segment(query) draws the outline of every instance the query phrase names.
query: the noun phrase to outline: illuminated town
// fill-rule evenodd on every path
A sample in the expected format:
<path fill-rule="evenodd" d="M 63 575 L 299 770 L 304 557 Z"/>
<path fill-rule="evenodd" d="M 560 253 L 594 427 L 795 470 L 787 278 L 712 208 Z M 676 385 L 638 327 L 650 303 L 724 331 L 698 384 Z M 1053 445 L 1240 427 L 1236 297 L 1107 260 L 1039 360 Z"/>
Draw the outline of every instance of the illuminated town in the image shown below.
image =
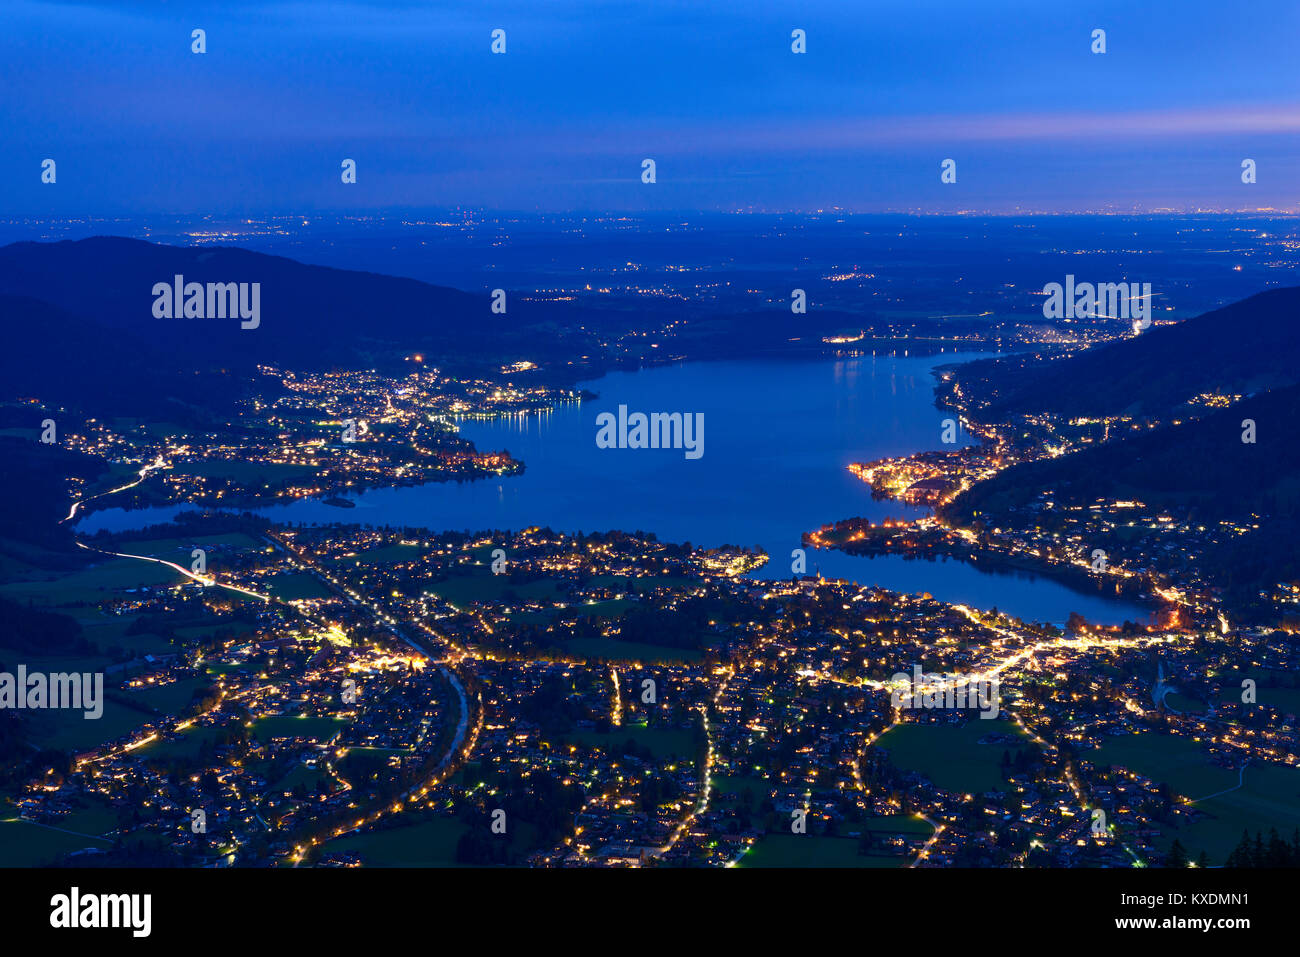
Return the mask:
<path fill-rule="evenodd" d="M 1096 626 L 1074 615 L 1065 627 L 807 573 L 764 579 L 751 575 L 771 557 L 748 548 L 698 548 L 632 532 L 448 531 L 348 523 L 347 491 L 516 474 L 527 465 L 462 438 L 460 422 L 533 414 L 582 400 L 576 389 L 513 386 L 514 365 L 493 380 L 449 377 L 412 356 L 408 374 L 261 372 L 276 387 L 244 404 L 237 419 L 205 433 L 93 418 L 65 433 L 67 447 L 112 463 L 98 478 L 70 480 L 68 522 L 101 508 L 182 503 L 169 523 L 76 537 L 93 564 L 56 580 L 61 605 L 78 604 L 85 637 L 109 656 L 106 716 L 93 726 L 39 715 L 31 729 L 44 748 L 7 779 L 12 819 L 64 836 L 64 861 L 190 866 L 528 865 L 541 867 L 790 866 L 1220 866 L 1240 834 L 1224 835 L 1211 792 L 1230 789 L 1246 771 L 1270 788 L 1296 771 L 1296 652 L 1289 623 L 1297 591 L 1283 583 L 1270 598 L 1278 626 L 1239 623 L 1213 582 L 1196 575 L 1198 549 L 1249 531 L 1231 523 L 1195 526 L 1133 500 L 1099 500 L 1083 508 L 1040 498 L 996 528 L 947 511 L 959 494 L 1015 465 L 1057 458 L 1126 430 L 1155 427 L 1126 418 L 984 422 L 948 372 L 937 378 L 973 444 L 849 466 L 877 497 L 930 509 L 916 520 L 842 520 L 804 534 L 806 547 L 1010 563 L 1100 584 L 1151 604 L 1148 622 Z M 900 706 L 900 676 L 913 668 L 998 682 L 992 713 Z M 337 522 L 282 524 L 240 508 L 313 497 L 341 506 Z M 1196 794 L 1143 771 L 1153 746 L 1199 768 Z M 1097 544 L 1125 557 L 1101 568 L 1091 556 Z M 6 595 L 32 593 L 20 580 Z"/>
<path fill-rule="evenodd" d="M 14 1 L 5 7 L 0 167 L 0 877 L 0 916 L 10 948 L 237 945 L 372 951 L 404 934 L 536 947 L 540 930 L 585 953 L 623 943 L 677 950 L 707 927 L 739 950 L 791 930 L 823 947 L 915 947 L 976 928 L 1014 946 L 1096 945 L 1143 930 L 1230 935 L 1288 925 L 1290 876 L 1300 865 L 1300 258 L 1300 74 L 1293 67 L 1300 6 L 1268 0 L 1241 11 L 1210 0 L 1124 4 L 607 3 Z"/>

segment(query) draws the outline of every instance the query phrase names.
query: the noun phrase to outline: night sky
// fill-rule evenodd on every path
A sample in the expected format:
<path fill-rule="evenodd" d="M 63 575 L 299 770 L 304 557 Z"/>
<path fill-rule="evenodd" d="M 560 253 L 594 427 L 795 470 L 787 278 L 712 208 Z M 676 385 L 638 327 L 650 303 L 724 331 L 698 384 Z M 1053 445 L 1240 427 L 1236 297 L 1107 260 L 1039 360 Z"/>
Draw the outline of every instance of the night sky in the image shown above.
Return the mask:
<path fill-rule="evenodd" d="M 1300 76 L 1295 55 L 1300 9 L 1294 2 L 1059 3 L 1030 0 L 863 2 L 596 2 L 592 0 L 481 2 L 50 2 L 6 1 L 0 17 L 0 217 L 33 217 L 387 210 L 464 206 L 509 211 L 783 210 L 1062 211 L 1089 209 L 1296 209 L 1300 198 Z M 358 161 L 358 184 L 339 182 L 344 157 Z M 1241 184 L 1241 160 L 1258 161 L 1258 184 Z M 490 53 L 490 32 L 507 30 L 507 54 Z M 658 183 L 640 183 L 641 160 L 658 163 Z M 191 53 L 191 29 L 207 30 L 207 53 Z M 41 161 L 57 160 L 57 184 L 41 184 Z M 957 184 L 940 183 L 940 163 L 958 161 Z M 1107 53 L 1090 52 L 1092 29 L 1106 29 Z M 807 54 L 790 52 L 795 27 L 807 32 Z"/>

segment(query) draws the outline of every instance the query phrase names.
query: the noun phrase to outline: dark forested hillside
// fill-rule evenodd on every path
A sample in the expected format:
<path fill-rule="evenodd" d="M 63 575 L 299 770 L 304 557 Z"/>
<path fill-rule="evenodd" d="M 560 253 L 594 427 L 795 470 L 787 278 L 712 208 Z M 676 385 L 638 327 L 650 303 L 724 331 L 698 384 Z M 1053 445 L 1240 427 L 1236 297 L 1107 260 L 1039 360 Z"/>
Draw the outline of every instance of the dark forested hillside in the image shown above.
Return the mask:
<path fill-rule="evenodd" d="M 163 348 L 127 330 L 115 329 L 39 300 L 0 294 L 0 328 L 4 329 L 5 347 L 0 353 L 0 399 L 37 399 L 49 406 L 75 407 L 99 415 L 144 415 L 186 420 L 227 410 L 247 385 L 247 380 L 231 376 L 217 364 L 196 362 L 179 363 Z"/>
<path fill-rule="evenodd" d="M 1003 420 L 1014 414 L 1054 413 L 1073 416 L 1165 415 L 1193 396 L 1211 392 L 1247 395 L 1279 386 L 1300 383 L 1300 287 L 1272 290 L 1172 326 L 1154 327 L 1138 336 L 1061 357 L 1013 357 L 972 363 L 959 369 L 956 376 L 963 394 L 974 401 L 980 419 Z"/>
<path fill-rule="evenodd" d="M 108 467 L 101 461 L 51 445 L 0 435 L 0 554 L 7 554 L 32 564 L 79 564 L 83 553 L 76 549 L 69 526 L 59 524 L 71 506 L 66 484 L 70 475 L 93 481 Z"/>
<path fill-rule="evenodd" d="M 1258 395 L 1197 420 L 1138 433 L 1062 457 L 1045 459 L 1012 467 L 964 492 L 949 508 L 956 514 L 968 515 L 975 510 L 996 511 L 1030 502 L 1042 489 L 1050 489 L 1059 503 L 1088 504 L 1100 497 L 1136 497 L 1151 505 L 1192 510 L 1208 519 L 1235 518 L 1259 511 L 1280 515 L 1300 513 L 1300 446 L 1291 430 L 1300 415 L 1300 385 Z M 1241 421 L 1249 418 L 1256 422 L 1256 443 L 1243 443 Z"/>
<path fill-rule="evenodd" d="M 1300 386 L 1292 386 L 1253 397 L 1200 419 L 1144 432 L 1071 454 L 1015 466 L 967 490 L 944 509 L 946 516 L 964 524 L 977 520 L 994 525 L 1048 493 L 1057 507 L 1087 506 L 1101 499 L 1133 499 L 1192 523 L 1211 525 L 1227 520 L 1247 527 L 1260 515 L 1259 527 L 1202 556 L 1207 577 L 1246 595 L 1269 584 L 1300 578 L 1300 551 L 1295 547 L 1300 530 L 1300 446 L 1293 433 L 1294 423 L 1300 420 Z M 1242 422 L 1248 418 L 1255 422 L 1256 443 L 1242 442 Z"/>

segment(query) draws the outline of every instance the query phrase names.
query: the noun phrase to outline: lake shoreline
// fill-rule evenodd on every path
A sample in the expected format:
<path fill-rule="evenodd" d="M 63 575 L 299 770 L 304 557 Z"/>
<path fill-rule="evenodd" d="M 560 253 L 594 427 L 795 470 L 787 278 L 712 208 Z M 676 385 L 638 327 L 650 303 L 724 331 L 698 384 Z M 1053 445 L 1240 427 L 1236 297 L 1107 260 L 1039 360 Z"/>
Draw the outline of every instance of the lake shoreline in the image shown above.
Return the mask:
<path fill-rule="evenodd" d="M 509 449 L 511 457 L 526 464 L 521 474 L 400 487 L 379 485 L 342 496 L 356 506 L 350 518 L 360 524 L 479 531 L 546 527 L 565 532 L 612 530 L 651 533 L 659 540 L 713 548 L 726 544 L 760 548 L 772 559 L 749 577 L 784 580 L 805 534 L 837 514 L 861 515 L 868 520 L 920 517 L 925 509 L 873 500 L 867 487 L 847 470 L 850 463 L 914 454 L 938 445 L 944 411 L 936 407 L 935 368 L 988 357 L 935 350 L 924 358 L 894 354 L 850 359 L 779 357 L 761 360 L 681 361 L 632 372 L 611 372 L 582 385 L 598 397 L 527 415 L 476 417 L 458 422 L 461 437 L 478 449 Z M 1074 610 L 1108 625 L 1146 614 L 1129 603 L 1067 587 L 1046 574 L 1035 582 L 986 562 L 910 568 L 893 559 L 863 562 L 849 555 L 834 561 L 827 554 L 807 561 L 830 576 L 902 593 L 930 593 L 941 600 L 1006 610 L 1028 620 L 1062 621 Z M 680 450 L 599 448 L 596 415 L 620 405 L 639 411 L 682 410 L 706 416 L 703 457 L 686 460 Z M 259 516 L 280 524 L 337 522 L 339 509 L 320 498 L 253 506 Z M 204 507 L 188 503 L 161 511 L 98 511 L 79 527 L 88 532 L 153 524 L 176 512 Z"/>

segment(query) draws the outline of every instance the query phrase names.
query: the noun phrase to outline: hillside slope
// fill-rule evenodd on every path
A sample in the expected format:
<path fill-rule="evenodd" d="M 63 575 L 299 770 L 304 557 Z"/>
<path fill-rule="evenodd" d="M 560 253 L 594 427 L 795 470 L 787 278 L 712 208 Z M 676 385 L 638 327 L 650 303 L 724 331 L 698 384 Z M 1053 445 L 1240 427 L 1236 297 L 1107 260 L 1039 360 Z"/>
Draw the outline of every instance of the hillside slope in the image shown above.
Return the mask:
<path fill-rule="evenodd" d="M 1153 327 L 1140 335 L 1068 355 L 1042 358 L 1017 356 L 977 362 L 959 368 L 956 379 L 963 394 L 973 401 L 976 417 L 1000 422 L 1016 414 L 1053 413 L 1070 416 L 1164 416 L 1195 395 L 1214 392 L 1245 395 L 1300 382 L 1300 288 L 1293 287 L 1269 291 L 1171 326 Z"/>

